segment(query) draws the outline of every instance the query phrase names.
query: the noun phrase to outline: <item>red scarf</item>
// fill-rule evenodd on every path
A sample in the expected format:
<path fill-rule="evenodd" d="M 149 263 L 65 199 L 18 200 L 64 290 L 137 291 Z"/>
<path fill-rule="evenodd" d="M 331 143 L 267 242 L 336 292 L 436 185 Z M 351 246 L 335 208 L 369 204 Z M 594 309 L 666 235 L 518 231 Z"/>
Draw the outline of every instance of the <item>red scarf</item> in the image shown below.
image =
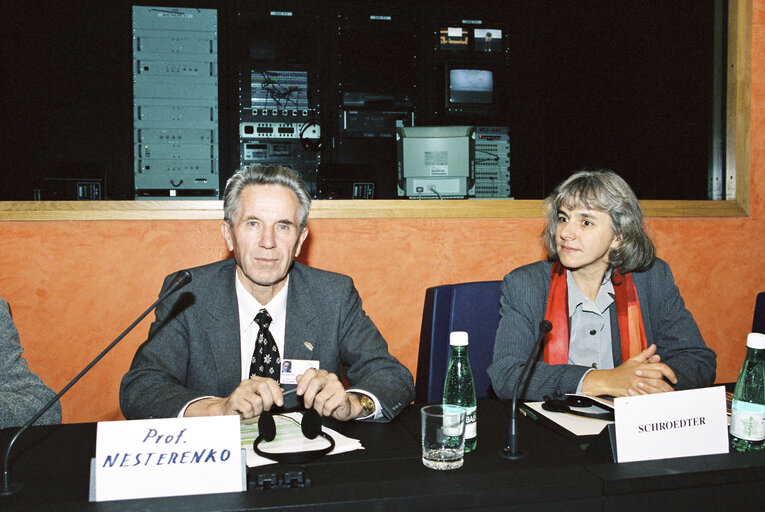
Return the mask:
<path fill-rule="evenodd" d="M 647 343 L 637 291 L 631 273 L 621 274 L 618 270 L 614 270 L 611 279 L 614 287 L 617 316 L 621 341 L 622 362 L 637 355 L 647 348 Z M 553 330 L 548 334 L 544 348 L 544 361 L 549 364 L 568 364 L 569 334 L 569 322 L 566 269 L 557 260 L 552 267 L 550 287 L 545 318 L 553 324 Z"/>

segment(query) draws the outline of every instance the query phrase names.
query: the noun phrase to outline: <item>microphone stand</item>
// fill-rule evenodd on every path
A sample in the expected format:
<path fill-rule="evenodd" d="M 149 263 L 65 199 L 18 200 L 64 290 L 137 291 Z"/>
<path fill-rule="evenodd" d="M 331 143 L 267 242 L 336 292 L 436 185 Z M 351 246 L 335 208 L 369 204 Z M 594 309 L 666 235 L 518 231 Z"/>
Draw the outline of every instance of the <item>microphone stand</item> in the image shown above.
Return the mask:
<path fill-rule="evenodd" d="M 162 295 L 107 347 L 29 420 L 18 430 L 9 443 L 5 452 L 3 463 L 3 473 L 2 486 L 0 486 L 0 497 L 9 496 L 15 494 L 22 488 L 24 484 L 10 482 L 9 473 L 9 466 L 11 449 L 20 435 L 36 421 L 51 407 L 77 382 L 141 321 L 148 314 L 162 301 L 177 290 L 191 282 L 192 276 L 188 271 L 184 270 L 175 277 L 170 288 Z"/>
<path fill-rule="evenodd" d="M 531 375 L 529 371 L 532 362 L 536 357 L 544 338 L 552 329 L 552 323 L 544 319 L 539 325 L 539 335 L 515 385 L 513 396 L 511 418 L 509 427 L 508 444 L 501 452 L 501 456 L 510 460 L 517 460 L 523 458 L 526 454 L 518 449 L 518 437 L 516 420 L 517 412 L 517 395 L 521 384 L 526 382 L 526 375 Z"/>

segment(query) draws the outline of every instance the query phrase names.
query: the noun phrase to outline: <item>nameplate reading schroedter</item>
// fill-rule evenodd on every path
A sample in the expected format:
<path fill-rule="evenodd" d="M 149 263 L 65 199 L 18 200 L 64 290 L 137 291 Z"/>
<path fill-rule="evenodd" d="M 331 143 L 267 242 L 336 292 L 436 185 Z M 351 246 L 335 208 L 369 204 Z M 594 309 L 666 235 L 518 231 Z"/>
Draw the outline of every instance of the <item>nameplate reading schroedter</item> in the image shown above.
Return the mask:
<path fill-rule="evenodd" d="M 614 402 L 616 439 L 618 463 L 724 453 L 728 453 L 728 433 L 725 391 L 723 385 L 709 388 L 616 398 Z"/>
<path fill-rule="evenodd" d="M 101 501 L 244 491 L 245 484 L 240 436 L 239 416 L 224 416 L 99 422 L 97 426 L 96 452 L 91 475 L 91 501 Z"/>

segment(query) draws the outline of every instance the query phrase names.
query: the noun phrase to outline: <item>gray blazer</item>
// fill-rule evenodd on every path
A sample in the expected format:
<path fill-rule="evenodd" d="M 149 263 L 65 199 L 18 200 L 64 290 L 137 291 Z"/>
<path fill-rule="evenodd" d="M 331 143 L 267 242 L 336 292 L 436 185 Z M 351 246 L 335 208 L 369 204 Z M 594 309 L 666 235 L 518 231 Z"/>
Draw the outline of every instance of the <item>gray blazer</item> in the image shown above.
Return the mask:
<path fill-rule="evenodd" d="M 189 270 L 194 278 L 191 283 L 159 305 L 147 340 L 138 350 L 120 388 L 120 402 L 123 413 L 127 419 L 176 416 L 186 403 L 201 396 L 228 397 L 241 381 L 240 338 L 237 301 L 235 287 L 235 260 L 228 259 Z M 289 273 L 284 358 L 319 360 L 321 368 L 346 378 L 350 386 L 373 393 L 381 402 L 384 422 L 390 420 L 412 401 L 414 396 L 413 378 L 409 370 L 388 353 L 387 344 L 363 309 L 360 297 L 350 277 L 309 267 L 296 262 Z M 163 291 L 170 286 L 174 274 L 165 279 Z"/>
<path fill-rule="evenodd" d="M 672 368 L 678 379 L 677 390 L 710 386 L 714 382 L 716 371 L 716 357 L 714 352 L 706 346 L 691 313 L 686 309 L 667 262 L 658 258 L 648 271 L 632 273 L 639 298 L 648 344 L 655 344 L 662 361 Z M 517 380 L 538 334 L 539 323 L 544 319 L 550 283 L 551 262 L 543 261 L 520 267 L 506 275 L 501 286 L 501 317 L 495 340 L 493 361 L 488 370 L 495 391 L 500 398 L 511 398 Z M 519 397 L 529 400 L 542 400 L 545 395 L 552 396 L 575 392 L 581 379 L 589 367 L 564 364 L 550 365 L 543 362 L 540 350 L 540 357 L 531 370 L 532 374 L 524 393 L 519 391 Z M 621 365 L 621 343 L 615 306 L 612 302 L 610 313 L 614 366 Z"/>
<path fill-rule="evenodd" d="M 18 332 L 10 313 L 10 309 L 6 301 L 0 297 L 0 428 L 24 425 L 36 413 L 56 395 L 37 375 L 30 371 L 25 360 L 22 356 L 23 349 L 20 344 Z M 35 424 L 50 424 L 61 423 L 61 406 L 57 401 Z"/>

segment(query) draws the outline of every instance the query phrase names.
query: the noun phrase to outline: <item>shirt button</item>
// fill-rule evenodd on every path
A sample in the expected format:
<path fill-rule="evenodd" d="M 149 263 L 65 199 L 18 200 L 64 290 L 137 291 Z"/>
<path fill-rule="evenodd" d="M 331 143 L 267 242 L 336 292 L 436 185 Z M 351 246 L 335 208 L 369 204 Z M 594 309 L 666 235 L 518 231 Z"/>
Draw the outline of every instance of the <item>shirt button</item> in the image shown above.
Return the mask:
<path fill-rule="evenodd" d="M 589 334 L 593 336 L 596 335 L 596 330 L 592 329 L 594 330 L 590 330 L 589 333 Z"/>
<path fill-rule="evenodd" d="M 598 367 L 598 363 L 592 363 L 592 368 L 597 369 Z"/>

